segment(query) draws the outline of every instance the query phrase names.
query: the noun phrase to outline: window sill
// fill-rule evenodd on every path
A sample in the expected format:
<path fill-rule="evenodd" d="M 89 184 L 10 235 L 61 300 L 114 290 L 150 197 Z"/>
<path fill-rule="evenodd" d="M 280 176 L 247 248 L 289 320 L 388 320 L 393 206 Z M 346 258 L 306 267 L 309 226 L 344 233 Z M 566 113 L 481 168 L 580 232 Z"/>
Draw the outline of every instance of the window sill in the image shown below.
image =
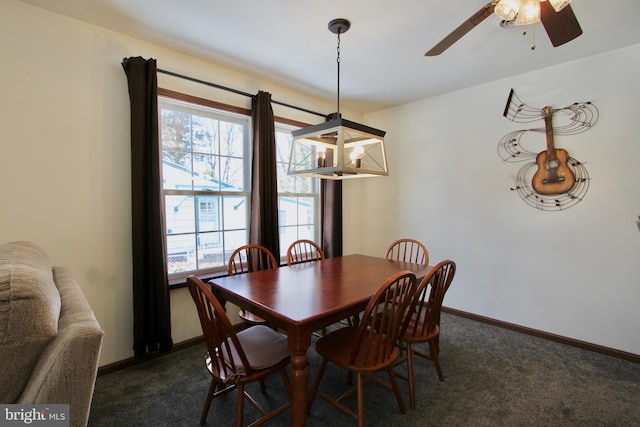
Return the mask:
<path fill-rule="evenodd" d="M 178 278 L 174 279 L 169 279 L 169 290 L 179 289 L 187 287 L 187 278 Z M 210 280 L 221 277 L 225 277 L 229 275 L 225 270 L 224 272 L 208 273 L 203 275 L 193 274 L 206 283 Z"/>

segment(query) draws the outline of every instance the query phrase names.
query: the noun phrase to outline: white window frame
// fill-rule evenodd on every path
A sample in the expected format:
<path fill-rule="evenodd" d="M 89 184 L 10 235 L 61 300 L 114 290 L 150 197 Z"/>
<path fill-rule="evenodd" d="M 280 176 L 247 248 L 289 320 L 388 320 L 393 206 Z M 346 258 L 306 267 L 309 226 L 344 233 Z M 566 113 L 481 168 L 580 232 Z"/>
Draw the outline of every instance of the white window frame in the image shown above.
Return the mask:
<path fill-rule="evenodd" d="M 167 264 L 169 280 L 183 279 L 192 274 L 205 275 L 214 275 L 226 272 L 229 256 L 239 246 L 248 243 L 251 193 L 250 184 L 251 154 L 251 117 L 244 115 L 225 111 L 212 107 L 184 101 L 165 96 L 158 96 L 160 122 L 160 141 L 162 145 L 162 110 L 167 109 L 236 124 L 242 126 L 242 157 L 231 156 L 237 160 L 242 159 L 241 189 L 224 189 L 221 183 L 219 189 L 197 189 L 196 180 L 201 179 L 194 174 L 191 188 L 164 188 L 165 179 L 163 176 L 163 199 L 165 203 L 165 211 L 167 247 Z M 187 210 L 191 210 L 190 219 L 186 221 L 188 230 L 174 233 L 169 223 L 173 208 L 166 205 L 166 201 L 175 196 L 183 197 L 187 205 Z M 203 225 L 199 217 L 202 202 L 211 204 L 218 209 L 217 218 L 219 225 L 212 230 L 203 230 L 198 227 Z M 243 217 L 238 220 L 244 227 L 226 226 L 230 221 L 229 217 L 225 220 L 225 211 L 242 206 Z M 179 235 L 184 238 L 186 250 L 182 251 L 180 244 L 172 244 L 172 241 L 180 241 Z M 190 152 L 184 151 L 185 155 L 198 156 L 192 145 Z M 176 261 L 174 266 L 180 262 L 185 267 L 173 267 L 170 260 L 173 256 Z M 225 203 L 232 201 L 233 206 L 226 207 Z M 210 201 L 203 199 L 211 197 Z"/>
<path fill-rule="evenodd" d="M 162 189 L 164 201 L 169 196 L 193 196 L 195 222 L 193 232 L 187 232 L 186 235 L 198 235 L 197 227 L 200 204 L 196 202 L 198 196 L 243 197 L 242 206 L 238 206 L 244 213 L 246 228 L 243 228 L 243 239 L 228 247 L 223 240 L 223 262 L 213 267 L 189 269 L 169 273 L 170 283 L 181 283 L 182 279 L 192 274 L 204 277 L 211 277 L 226 273 L 228 258 L 233 250 L 240 245 L 248 243 L 250 222 L 251 184 L 251 158 L 252 154 L 251 133 L 251 115 L 241 114 L 246 110 L 217 103 L 213 101 L 203 100 L 176 93 L 166 94 L 171 91 L 163 91 L 158 100 L 160 120 L 158 124 L 162 127 L 162 108 L 167 108 L 240 122 L 244 125 L 243 152 L 243 191 L 200 191 L 192 189 Z M 288 176 L 279 176 L 279 180 L 287 180 L 289 188 L 278 192 L 279 216 L 284 203 L 303 198 L 309 200 L 314 207 L 309 212 L 312 219 L 308 222 L 301 222 L 299 212 L 295 216 L 295 220 L 279 226 L 280 243 L 280 263 L 286 263 L 286 251 L 290 243 L 301 238 L 307 238 L 320 244 L 320 179 L 286 175 Z M 276 140 L 284 136 L 291 142 L 291 131 L 300 128 L 285 119 L 289 123 L 275 122 Z M 290 151 L 290 147 L 277 150 L 278 173 L 286 173 Z M 188 253 L 184 255 L 198 261 L 200 254 L 196 239 L 195 253 Z M 307 183 L 296 188 L 291 187 L 292 182 L 303 182 Z M 290 219 L 290 209 L 285 209 L 281 212 L 289 212 L 282 217 Z M 224 214 L 220 209 L 218 221 L 224 221 Z M 220 226 L 221 236 L 226 231 L 232 231 Z M 162 129 L 160 128 L 160 137 L 162 145 Z M 172 235 L 167 231 L 167 239 Z M 300 211 L 298 203 L 295 208 Z M 169 259 L 167 265 L 169 269 Z"/>

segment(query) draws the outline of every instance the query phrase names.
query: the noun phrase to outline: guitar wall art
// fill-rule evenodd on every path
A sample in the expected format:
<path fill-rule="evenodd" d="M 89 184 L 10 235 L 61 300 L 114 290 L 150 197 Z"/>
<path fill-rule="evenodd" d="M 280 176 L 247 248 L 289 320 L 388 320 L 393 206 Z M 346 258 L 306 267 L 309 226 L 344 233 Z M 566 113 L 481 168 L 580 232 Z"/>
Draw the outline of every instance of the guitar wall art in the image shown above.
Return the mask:
<path fill-rule="evenodd" d="M 524 202 L 537 209 L 548 211 L 559 211 L 575 205 L 583 199 L 589 187 L 590 179 L 584 164 L 569 155 L 567 150 L 555 147 L 554 135 L 576 135 L 591 129 L 598 121 L 598 109 L 590 102 L 577 102 L 565 107 L 557 109 L 547 106 L 540 108 L 531 107 L 522 102 L 511 88 L 503 115 L 508 119 L 517 123 L 531 123 L 540 120 L 544 121 L 544 127 L 517 130 L 503 136 L 498 145 L 498 155 L 504 162 L 526 162 L 515 175 L 515 186 L 510 189 L 517 193 Z M 546 149 L 539 151 L 529 148 L 523 144 L 524 136 L 532 133 L 544 133 L 546 138 Z"/>

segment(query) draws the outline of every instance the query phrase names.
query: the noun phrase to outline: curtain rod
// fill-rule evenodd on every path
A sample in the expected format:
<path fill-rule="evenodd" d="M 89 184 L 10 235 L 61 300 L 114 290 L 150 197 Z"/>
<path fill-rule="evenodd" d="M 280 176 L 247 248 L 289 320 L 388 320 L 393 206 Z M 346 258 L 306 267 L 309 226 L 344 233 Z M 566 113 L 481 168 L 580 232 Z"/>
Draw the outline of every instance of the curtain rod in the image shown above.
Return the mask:
<path fill-rule="evenodd" d="M 191 81 L 234 93 L 240 95 L 253 98 L 255 96 L 252 94 L 235 89 L 227 87 L 214 83 L 205 81 L 184 75 L 169 71 L 157 68 L 157 72 L 188 80 Z M 276 104 L 294 109 L 325 118 L 327 117 L 327 115 L 310 110 L 274 100 L 270 101 Z"/>

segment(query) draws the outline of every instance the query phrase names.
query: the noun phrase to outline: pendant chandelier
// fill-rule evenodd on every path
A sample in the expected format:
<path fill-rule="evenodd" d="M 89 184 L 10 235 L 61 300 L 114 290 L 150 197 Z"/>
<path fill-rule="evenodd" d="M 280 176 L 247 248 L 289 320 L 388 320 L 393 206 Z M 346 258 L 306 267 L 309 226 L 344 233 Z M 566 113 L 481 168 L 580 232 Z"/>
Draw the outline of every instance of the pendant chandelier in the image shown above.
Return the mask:
<path fill-rule="evenodd" d="M 340 18 L 331 21 L 328 26 L 329 30 L 337 36 L 337 67 L 338 71 L 337 112 L 331 115 L 327 122 L 292 131 L 293 141 L 289 165 L 288 174 L 336 180 L 377 176 L 387 176 L 388 172 L 384 142 L 386 132 L 347 120 L 342 118 L 340 112 L 340 35 L 346 32 L 350 27 L 350 21 Z"/>

